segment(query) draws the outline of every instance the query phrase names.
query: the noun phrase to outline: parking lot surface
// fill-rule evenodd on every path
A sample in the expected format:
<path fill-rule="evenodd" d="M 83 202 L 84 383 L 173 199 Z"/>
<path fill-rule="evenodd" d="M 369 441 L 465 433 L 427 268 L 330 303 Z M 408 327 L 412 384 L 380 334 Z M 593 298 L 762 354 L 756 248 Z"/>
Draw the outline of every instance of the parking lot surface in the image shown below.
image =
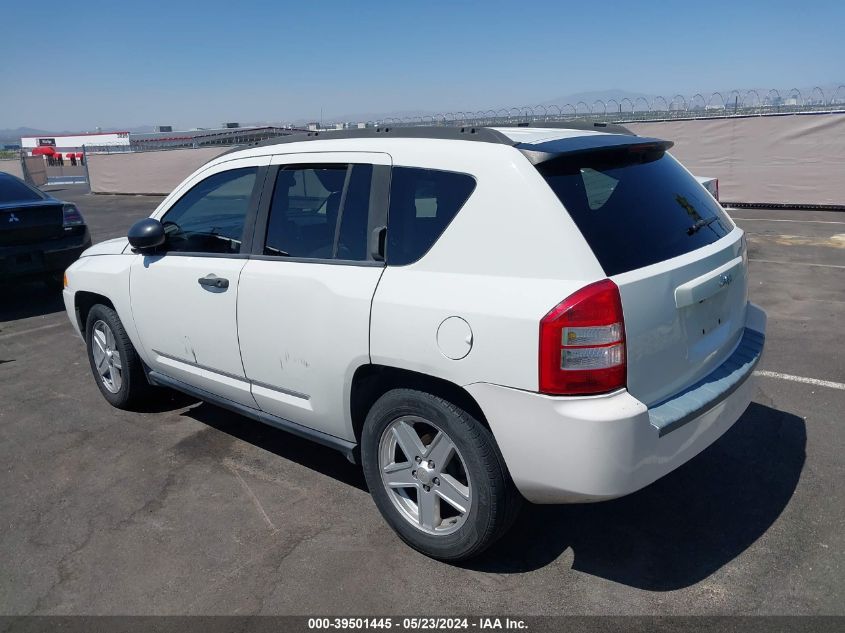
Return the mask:
<path fill-rule="evenodd" d="M 73 334 L 59 295 L 36 284 L 0 288 L 0 614 L 523 614 L 845 614 L 845 424 L 845 349 L 840 332 L 845 321 L 845 213 L 771 210 L 729 211 L 750 236 L 751 299 L 769 311 L 768 339 L 756 398 L 740 421 L 712 447 L 669 476 L 630 497 L 594 505 L 527 507 L 512 532 L 481 558 L 459 566 L 432 561 L 406 547 L 383 522 L 369 496 L 360 470 L 336 453 L 220 409 L 175 395 L 144 413 L 117 411 L 104 402 L 91 375 L 82 341 Z M 123 234 L 134 220 L 148 215 L 162 198 L 88 195 L 81 188 L 63 187 L 52 195 L 77 203 L 89 221 L 94 242 Z"/>

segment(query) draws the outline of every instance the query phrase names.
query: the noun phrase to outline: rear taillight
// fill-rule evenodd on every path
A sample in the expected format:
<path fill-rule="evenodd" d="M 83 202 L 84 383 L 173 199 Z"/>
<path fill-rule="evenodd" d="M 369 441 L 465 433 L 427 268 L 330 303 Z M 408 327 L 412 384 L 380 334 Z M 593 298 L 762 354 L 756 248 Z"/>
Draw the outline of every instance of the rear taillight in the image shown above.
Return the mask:
<path fill-rule="evenodd" d="M 63 214 L 63 226 L 66 227 L 79 226 L 84 224 L 84 219 L 76 206 L 72 204 L 64 204 L 62 208 Z"/>
<path fill-rule="evenodd" d="M 542 393 L 556 395 L 577 395 L 609 392 L 626 386 L 626 357 L 623 313 L 618 287 L 609 278 L 582 288 L 556 306 L 540 322 L 539 389 Z"/>

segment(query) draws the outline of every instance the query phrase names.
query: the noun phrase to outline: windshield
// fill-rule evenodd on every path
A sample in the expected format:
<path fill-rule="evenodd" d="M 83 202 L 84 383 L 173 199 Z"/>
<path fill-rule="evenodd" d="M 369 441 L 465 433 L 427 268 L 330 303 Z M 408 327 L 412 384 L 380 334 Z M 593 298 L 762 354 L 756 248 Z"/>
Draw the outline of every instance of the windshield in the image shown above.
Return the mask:
<path fill-rule="evenodd" d="M 604 152 L 566 156 L 538 165 L 539 170 L 578 226 L 608 276 L 614 275 L 650 265 L 700 248 L 716 241 L 730 232 L 733 226 L 721 207 L 676 160 L 662 151 L 634 152 L 625 149 Z"/>
<path fill-rule="evenodd" d="M 0 204 L 16 202 L 29 202 L 42 200 L 44 198 L 38 192 L 32 189 L 24 183 L 17 179 L 8 175 L 0 174 Z"/>

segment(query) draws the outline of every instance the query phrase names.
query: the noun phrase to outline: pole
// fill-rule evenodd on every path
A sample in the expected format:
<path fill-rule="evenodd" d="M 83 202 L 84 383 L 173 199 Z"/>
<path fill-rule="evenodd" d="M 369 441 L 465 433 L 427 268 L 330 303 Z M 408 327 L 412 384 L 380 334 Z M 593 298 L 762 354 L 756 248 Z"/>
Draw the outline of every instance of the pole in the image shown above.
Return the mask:
<path fill-rule="evenodd" d="M 87 148 L 85 144 L 82 145 L 83 155 L 83 161 L 85 173 L 86 180 L 89 186 L 89 193 L 91 189 L 90 173 L 89 170 L 89 165 L 87 152 Z"/>

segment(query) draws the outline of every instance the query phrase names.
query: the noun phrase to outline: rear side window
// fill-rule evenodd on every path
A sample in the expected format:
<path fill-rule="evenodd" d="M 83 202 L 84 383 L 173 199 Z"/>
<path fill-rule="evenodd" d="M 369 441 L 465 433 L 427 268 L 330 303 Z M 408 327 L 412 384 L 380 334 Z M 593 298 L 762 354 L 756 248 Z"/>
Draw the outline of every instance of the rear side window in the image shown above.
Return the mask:
<path fill-rule="evenodd" d="M 265 255 L 314 259 L 334 259 L 352 261 L 367 261 L 367 234 L 373 166 L 366 164 L 327 164 L 304 166 L 290 166 L 280 170 L 277 175 L 268 221 L 264 251 Z"/>
<path fill-rule="evenodd" d="M 732 225 L 720 207 L 672 157 L 660 151 L 634 153 L 626 150 L 566 156 L 539 165 L 538 169 L 561 201 L 579 228 L 608 276 L 619 274 L 681 255 L 715 242 L 732 231 Z"/>
<path fill-rule="evenodd" d="M 438 239 L 474 190 L 476 184 L 474 178 L 466 174 L 418 168 L 396 167 L 392 171 L 388 220 L 386 259 L 389 265 L 403 265 L 413 263 L 422 257 Z"/>

